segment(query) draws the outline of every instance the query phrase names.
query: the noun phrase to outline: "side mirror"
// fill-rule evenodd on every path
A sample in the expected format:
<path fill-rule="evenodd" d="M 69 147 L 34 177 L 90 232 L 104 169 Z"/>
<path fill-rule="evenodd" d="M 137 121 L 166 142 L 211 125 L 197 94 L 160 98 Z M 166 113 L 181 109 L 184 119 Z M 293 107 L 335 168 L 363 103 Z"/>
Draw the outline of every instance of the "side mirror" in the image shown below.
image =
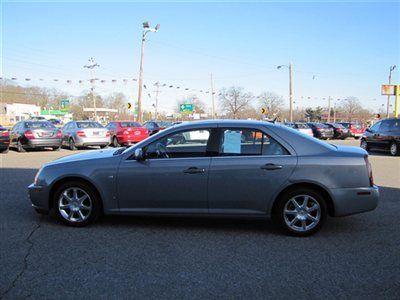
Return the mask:
<path fill-rule="evenodd" d="M 135 155 L 135 160 L 139 161 L 143 161 L 145 159 L 144 157 L 144 153 L 142 148 L 137 148 L 136 150 L 135 148 L 134 157 Z"/>
<path fill-rule="evenodd" d="M 366 131 L 371 133 L 372 131 L 370 128 L 366 128 L 365 132 Z"/>

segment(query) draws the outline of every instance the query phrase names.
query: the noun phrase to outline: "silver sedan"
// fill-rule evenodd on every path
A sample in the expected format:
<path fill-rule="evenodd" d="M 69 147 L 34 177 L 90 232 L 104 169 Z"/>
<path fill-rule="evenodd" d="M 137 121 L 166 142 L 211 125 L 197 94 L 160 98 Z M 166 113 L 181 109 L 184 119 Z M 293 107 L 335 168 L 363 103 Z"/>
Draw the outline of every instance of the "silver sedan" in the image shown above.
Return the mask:
<path fill-rule="evenodd" d="M 47 164 L 39 170 L 29 191 L 33 207 L 39 212 L 46 213 L 53 209 L 58 219 L 70 226 L 83 226 L 95 221 L 101 214 L 192 216 L 254 218 L 262 219 L 273 218 L 282 229 L 291 235 L 306 236 L 314 233 L 321 228 L 328 216 L 337 217 L 373 210 L 378 206 L 379 190 L 374 184 L 367 152 L 360 148 L 331 145 L 299 133 L 288 127 L 266 122 L 226 120 L 214 121 L 188 122 L 166 129 L 131 147 L 92 151 L 62 158 Z"/>
<path fill-rule="evenodd" d="M 80 147 L 95 146 L 100 146 L 100 148 L 104 148 L 108 146 L 110 142 L 110 133 L 107 129 L 97 122 L 93 121 L 71 121 L 66 124 L 62 129 L 62 145 L 67 146 L 71 150 L 75 150 Z"/>

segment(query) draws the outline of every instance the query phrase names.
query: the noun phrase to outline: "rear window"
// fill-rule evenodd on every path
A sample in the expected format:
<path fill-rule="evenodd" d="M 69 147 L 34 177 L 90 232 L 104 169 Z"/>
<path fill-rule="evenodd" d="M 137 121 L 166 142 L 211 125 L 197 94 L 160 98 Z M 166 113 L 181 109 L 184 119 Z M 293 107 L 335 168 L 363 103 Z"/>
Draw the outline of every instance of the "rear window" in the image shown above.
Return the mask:
<path fill-rule="evenodd" d="M 139 123 L 135 122 L 121 122 L 120 125 L 122 128 L 133 127 L 141 127 L 141 125 Z"/>
<path fill-rule="evenodd" d="M 302 123 L 297 123 L 296 126 L 298 129 L 307 129 L 310 127 L 306 124 Z"/>
<path fill-rule="evenodd" d="M 340 126 L 341 124 L 344 128 L 348 129 L 350 124 L 346 123 L 340 123 Z"/>
<path fill-rule="evenodd" d="M 54 125 L 49 122 L 42 122 L 38 121 L 36 122 L 25 122 L 25 127 L 31 129 L 51 128 L 54 128 Z"/>
<path fill-rule="evenodd" d="M 77 122 L 77 127 L 80 128 L 102 128 L 104 127 L 100 124 L 96 122 Z"/>

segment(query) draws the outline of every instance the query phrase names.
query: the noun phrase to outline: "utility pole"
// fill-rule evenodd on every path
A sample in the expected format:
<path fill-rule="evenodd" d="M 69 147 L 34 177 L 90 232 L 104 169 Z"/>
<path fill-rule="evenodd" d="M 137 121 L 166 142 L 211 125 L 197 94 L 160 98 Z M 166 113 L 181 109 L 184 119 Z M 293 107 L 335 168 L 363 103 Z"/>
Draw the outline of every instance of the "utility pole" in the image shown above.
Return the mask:
<path fill-rule="evenodd" d="M 390 116 L 390 95 L 388 95 L 387 102 L 387 111 L 386 118 L 389 118 Z M 389 86 L 391 83 L 391 78 L 392 72 L 396 67 L 396 65 L 392 65 L 394 66 L 390 66 L 389 79 Z M 397 117 L 396 115 L 395 117 Z"/>
<path fill-rule="evenodd" d="M 289 88 L 290 106 L 290 122 L 293 122 L 293 72 L 292 65 L 290 62 L 289 67 Z"/>
<path fill-rule="evenodd" d="M 327 121 L 329 124 L 330 120 L 330 116 L 331 104 L 331 98 L 329 95 L 328 100 L 328 112 Z"/>
<path fill-rule="evenodd" d="M 211 75 L 211 87 L 212 103 L 212 117 L 214 120 L 216 116 L 215 109 L 215 103 L 214 92 L 213 77 L 212 72 Z"/>
<path fill-rule="evenodd" d="M 157 122 L 158 116 L 158 95 L 160 91 L 159 90 L 159 83 L 158 81 L 153 85 L 156 86 L 155 97 L 155 119 Z"/>
<path fill-rule="evenodd" d="M 95 121 L 97 121 L 96 103 L 96 99 L 94 95 L 94 87 L 95 79 L 93 75 L 93 69 L 96 67 L 100 67 L 100 65 L 96 63 L 93 57 L 92 56 L 89 60 L 88 58 L 89 64 L 87 65 L 82 66 L 90 70 L 90 75 L 91 91 L 92 103 L 93 101 L 94 115 Z"/>
<path fill-rule="evenodd" d="M 139 80 L 138 85 L 139 83 L 138 92 L 138 113 L 137 120 L 140 124 L 142 121 L 142 99 L 143 73 L 143 68 L 144 52 L 144 48 L 147 34 L 150 32 L 157 32 L 160 26 L 158 23 L 155 28 L 150 28 L 150 26 L 148 22 L 144 22 L 143 25 L 142 39 L 141 46 L 141 54 L 140 65 L 139 76 Z"/>

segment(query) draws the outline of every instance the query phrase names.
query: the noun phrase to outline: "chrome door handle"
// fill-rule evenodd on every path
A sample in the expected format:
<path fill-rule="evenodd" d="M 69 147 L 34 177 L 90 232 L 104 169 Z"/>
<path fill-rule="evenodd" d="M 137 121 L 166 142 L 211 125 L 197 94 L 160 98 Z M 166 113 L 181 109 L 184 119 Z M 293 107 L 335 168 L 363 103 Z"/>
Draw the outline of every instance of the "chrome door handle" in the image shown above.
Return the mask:
<path fill-rule="evenodd" d="M 282 165 L 278 165 L 270 163 L 268 164 L 264 164 L 266 165 L 261 166 L 261 169 L 266 170 L 275 170 L 282 169 L 283 166 Z"/>
<path fill-rule="evenodd" d="M 205 169 L 201 168 L 193 167 L 191 167 L 183 171 L 184 173 L 189 174 L 198 174 L 205 173 Z"/>

